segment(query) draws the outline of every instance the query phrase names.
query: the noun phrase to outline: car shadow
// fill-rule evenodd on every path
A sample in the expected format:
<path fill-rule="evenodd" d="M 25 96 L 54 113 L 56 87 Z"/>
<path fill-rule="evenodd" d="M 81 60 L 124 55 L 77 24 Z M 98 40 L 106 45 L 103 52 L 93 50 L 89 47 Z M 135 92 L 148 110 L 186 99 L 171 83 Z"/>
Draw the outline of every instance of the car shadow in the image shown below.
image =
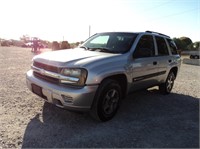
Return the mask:
<path fill-rule="evenodd" d="M 168 95 L 160 95 L 157 90 L 147 90 L 131 94 L 124 100 L 116 116 L 110 121 L 102 123 L 94 120 L 86 113 L 78 113 L 72 112 L 58 108 L 53 105 L 46 103 L 44 105 L 42 114 L 36 115 L 29 123 L 26 128 L 23 140 L 22 148 L 78 148 L 87 148 L 92 147 L 105 148 L 113 148 L 117 147 L 130 148 L 165 148 L 163 147 L 172 148 L 195 148 L 199 147 L 199 99 L 189 96 L 180 94 L 172 93 Z"/>

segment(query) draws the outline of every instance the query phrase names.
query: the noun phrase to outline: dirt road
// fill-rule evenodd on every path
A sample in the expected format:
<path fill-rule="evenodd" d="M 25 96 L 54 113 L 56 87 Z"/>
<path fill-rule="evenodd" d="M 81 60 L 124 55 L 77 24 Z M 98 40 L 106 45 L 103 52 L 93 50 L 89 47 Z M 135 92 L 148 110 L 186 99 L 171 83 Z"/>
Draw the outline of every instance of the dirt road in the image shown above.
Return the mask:
<path fill-rule="evenodd" d="M 142 91 L 129 95 L 123 102 L 119 111 L 113 120 L 103 123 L 95 122 L 88 114 L 70 112 L 56 107 L 47 103 L 29 91 L 26 86 L 25 73 L 30 69 L 31 61 L 34 54 L 29 51 L 31 49 L 11 47 L 8 48 L 0 47 L 0 148 L 50 148 L 95 147 L 103 148 L 104 147 L 149 148 L 195 148 L 199 147 L 199 109 L 200 87 L 200 66 L 182 64 L 181 70 L 175 84 L 172 94 L 166 96 L 159 94 L 156 88 L 146 91 Z"/>

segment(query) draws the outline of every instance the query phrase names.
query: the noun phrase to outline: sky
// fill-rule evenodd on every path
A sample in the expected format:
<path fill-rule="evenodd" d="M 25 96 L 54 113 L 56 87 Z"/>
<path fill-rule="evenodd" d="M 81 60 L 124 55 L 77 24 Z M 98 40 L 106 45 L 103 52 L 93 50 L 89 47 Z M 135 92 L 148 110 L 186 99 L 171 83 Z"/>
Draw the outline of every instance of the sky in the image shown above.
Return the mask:
<path fill-rule="evenodd" d="M 159 32 L 168 35 L 173 38 L 178 38 L 183 36 L 188 37 L 194 42 L 196 41 L 200 41 L 200 0 L 0 0 L 0 38 L 9 39 L 18 39 L 23 35 L 28 35 L 32 37 L 39 37 L 40 39 L 52 41 L 59 41 L 66 40 L 70 42 L 85 41 L 89 36 L 89 25 L 91 29 L 90 35 L 100 32 L 125 31 L 132 32 L 142 32 L 149 30 Z"/>

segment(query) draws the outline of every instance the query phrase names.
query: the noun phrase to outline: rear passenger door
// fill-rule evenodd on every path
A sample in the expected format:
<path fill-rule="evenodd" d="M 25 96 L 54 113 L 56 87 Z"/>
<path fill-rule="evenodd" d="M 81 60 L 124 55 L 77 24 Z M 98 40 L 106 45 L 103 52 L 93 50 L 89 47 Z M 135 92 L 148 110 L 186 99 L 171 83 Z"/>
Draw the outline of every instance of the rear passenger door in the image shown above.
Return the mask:
<path fill-rule="evenodd" d="M 156 58 L 155 53 L 155 49 L 154 40 L 152 35 L 143 35 L 138 42 L 136 47 L 133 53 L 131 62 L 132 72 L 132 90 L 135 90 L 152 86 L 153 85 L 157 84 L 157 71 L 158 73 L 157 65 L 157 61 L 154 59 Z"/>
<path fill-rule="evenodd" d="M 158 80 L 159 82 L 163 82 L 166 78 L 168 74 L 169 68 L 170 70 L 170 65 L 172 62 L 172 57 L 170 55 L 169 50 L 167 44 L 167 42 L 165 38 L 159 36 L 155 36 L 156 44 L 157 53 L 158 69 Z"/>

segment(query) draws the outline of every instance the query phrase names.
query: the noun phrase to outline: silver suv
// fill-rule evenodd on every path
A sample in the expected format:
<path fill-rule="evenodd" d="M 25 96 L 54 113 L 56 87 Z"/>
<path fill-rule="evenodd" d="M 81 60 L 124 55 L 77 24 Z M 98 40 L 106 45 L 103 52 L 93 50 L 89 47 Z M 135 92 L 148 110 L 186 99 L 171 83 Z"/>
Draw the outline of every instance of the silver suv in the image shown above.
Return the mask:
<path fill-rule="evenodd" d="M 159 90 L 164 94 L 169 94 L 173 87 L 174 82 L 180 67 L 180 56 L 178 55 L 176 46 L 172 39 L 169 36 L 155 32 L 149 31 L 144 32 L 113 32 L 99 33 L 94 35 L 87 40 L 79 47 L 74 49 L 49 52 L 38 55 L 33 58 L 33 63 L 30 71 L 27 72 L 27 85 L 30 90 L 50 103 L 54 104 L 59 107 L 71 110 L 85 111 L 89 111 L 92 116 L 97 119 L 103 121 L 110 120 L 116 113 L 120 105 L 121 100 L 129 93 L 133 91 L 155 86 L 159 86 Z"/>

